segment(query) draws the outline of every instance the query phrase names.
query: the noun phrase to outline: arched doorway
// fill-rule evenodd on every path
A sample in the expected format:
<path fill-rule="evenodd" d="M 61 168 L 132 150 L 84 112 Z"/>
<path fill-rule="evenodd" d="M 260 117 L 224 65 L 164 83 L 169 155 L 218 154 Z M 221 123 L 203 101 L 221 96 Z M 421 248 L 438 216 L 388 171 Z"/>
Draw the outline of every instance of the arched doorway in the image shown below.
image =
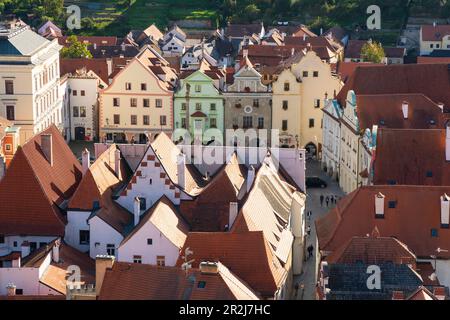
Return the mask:
<path fill-rule="evenodd" d="M 316 158 L 317 156 L 317 148 L 315 144 L 311 142 L 305 146 L 306 154 L 306 158 Z"/>
<path fill-rule="evenodd" d="M 75 127 L 75 140 L 85 140 L 85 128 L 83 127 Z"/>

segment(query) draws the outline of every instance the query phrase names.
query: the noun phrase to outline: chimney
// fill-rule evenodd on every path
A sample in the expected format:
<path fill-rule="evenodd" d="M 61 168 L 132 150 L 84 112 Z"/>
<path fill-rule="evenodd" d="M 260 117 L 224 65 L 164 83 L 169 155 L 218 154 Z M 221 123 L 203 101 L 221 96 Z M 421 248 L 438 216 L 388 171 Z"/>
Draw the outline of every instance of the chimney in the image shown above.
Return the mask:
<path fill-rule="evenodd" d="M 60 245 L 61 243 L 59 239 L 55 242 L 55 243 L 52 249 L 52 258 L 55 263 L 59 263 L 60 261 Z"/>
<path fill-rule="evenodd" d="M 30 245 L 28 241 L 24 241 L 23 243 L 22 241 L 21 248 L 21 258 L 24 258 L 30 254 Z"/>
<path fill-rule="evenodd" d="M 320 35 L 324 34 L 323 33 L 323 28 L 320 28 Z"/>
<path fill-rule="evenodd" d="M 306 34 L 304 34 L 303 37 L 303 41 L 306 41 Z"/>
<path fill-rule="evenodd" d="M 233 224 L 238 214 L 238 203 L 236 202 L 230 202 L 229 207 L 229 219 L 228 230 L 231 230 Z"/>
<path fill-rule="evenodd" d="M 291 56 L 294 56 L 295 52 L 295 48 L 292 48 L 291 51 Z"/>
<path fill-rule="evenodd" d="M 450 198 L 447 194 L 445 194 L 440 197 L 441 202 L 441 227 L 449 227 L 450 209 Z"/>
<path fill-rule="evenodd" d="M 200 272 L 203 274 L 218 274 L 219 272 L 219 266 L 217 262 L 201 262 L 199 266 Z"/>
<path fill-rule="evenodd" d="M 438 102 L 437 104 L 439 108 L 440 108 L 443 113 L 444 109 L 445 104 L 441 102 Z"/>
<path fill-rule="evenodd" d="M 16 287 L 13 283 L 9 283 L 6 288 L 7 290 L 7 296 L 15 296 L 16 294 Z"/>
<path fill-rule="evenodd" d="M 125 43 L 122 43 L 121 46 L 121 50 L 124 51 L 126 50 L 126 46 Z"/>
<path fill-rule="evenodd" d="M 253 165 L 251 165 L 248 171 L 247 176 L 246 186 L 247 188 L 247 192 L 249 192 L 253 184 L 255 177 L 255 169 Z"/>
<path fill-rule="evenodd" d="M 378 218 L 384 218 L 384 210 L 385 196 L 381 193 L 379 191 L 379 193 L 375 195 L 375 216 Z"/>
<path fill-rule="evenodd" d="M 119 149 L 116 149 L 114 155 L 115 153 L 115 166 L 114 168 L 116 176 L 120 179 L 121 177 L 121 165 L 120 167 L 121 159 L 121 154 Z"/>
<path fill-rule="evenodd" d="M 182 153 L 180 153 L 177 157 L 177 167 L 178 181 L 178 185 L 179 185 L 181 189 L 185 189 L 186 185 L 185 184 L 185 169 L 186 159 L 186 155 Z"/>
<path fill-rule="evenodd" d="M 107 269 L 111 269 L 112 268 L 114 264 L 115 258 L 114 256 L 110 256 L 98 255 L 96 258 L 96 295 L 98 296 L 100 292 Z"/>
<path fill-rule="evenodd" d="M 409 107 L 409 103 L 407 101 L 403 101 L 402 106 L 402 110 L 404 119 L 408 119 Z"/>
<path fill-rule="evenodd" d="M 86 147 L 82 152 L 82 171 L 84 176 L 88 170 L 90 166 L 90 153 L 88 149 Z"/>
<path fill-rule="evenodd" d="M 446 161 L 450 161 L 450 123 L 448 123 L 446 129 L 446 144 L 445 148 L 446 152 Z"/>
<path fill-rule="evenodd" d="M 134 226 L 135 226 L 139 223 L 140 217 L 140 201 L 139 197 L 135 197 L 134 202 L 134 211 L 133 209 L 134 217 Z"/>
<path fill-rule="evenodd" d="M 94 50 L 98 49 L 97 48 L 97 43 L 94 42 L 93 45 Z"/>
<path fill-rule="evenodd" d="M 50 134 L 41 134 L 41 149 L 50 165 L 53 166 L 53 159 L 52 140 L 52 135 Z"/>

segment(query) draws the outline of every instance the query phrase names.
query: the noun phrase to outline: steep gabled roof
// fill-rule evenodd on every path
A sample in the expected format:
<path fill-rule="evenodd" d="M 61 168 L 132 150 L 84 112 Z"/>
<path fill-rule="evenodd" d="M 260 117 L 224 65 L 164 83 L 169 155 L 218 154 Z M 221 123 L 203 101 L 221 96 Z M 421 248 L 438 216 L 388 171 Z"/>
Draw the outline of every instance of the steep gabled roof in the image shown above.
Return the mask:
<path fill-rule="evenodd" d="M 71 151 L 56 127 L 53 125 L 42 133 L 36 135 L 21 147 L 19 147 L 4 177 L 0 183 L 0 233 L 8 235 L 43 235 L 60 236 L 64 235 L 65 219 L 59 206 L 64 206 L 74 193 L 81 179 L 81 166 Z M 52 134 L 53 166 L 47 160 L 41 148 L 41 134 Z"/>
<path fill-rule="evenodd" d="M 179 214 L 173 204 L 166 196 L 162 196 L 149 210 L 141 215 L 140 221 L 130 234 L 122 241 L 121 245 L 125 244 L 130 239 L 148 222 L 152 223 L 160 232 L 164 236 L 177 247 L 181 249 L 185 242 L 189 229 L 188 225 Z"/>
<path fill-rule="evenodd" d="M 446 36 L 450 34 L 450 25 L 446 24 L 448 25 L 422 25 L 421 28 L 422 40 L 427 41 L 440 41 Z"/>

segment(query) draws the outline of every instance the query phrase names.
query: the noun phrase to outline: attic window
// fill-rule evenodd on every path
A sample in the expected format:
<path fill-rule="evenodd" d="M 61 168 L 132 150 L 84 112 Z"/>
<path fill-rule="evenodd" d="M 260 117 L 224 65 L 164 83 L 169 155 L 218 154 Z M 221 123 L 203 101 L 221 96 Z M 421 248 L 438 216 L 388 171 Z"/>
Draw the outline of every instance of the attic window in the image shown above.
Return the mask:
<path fill-rule="evenodd" d="M 389 201 L 388 203 L 388 207 L 391 208 L 396 208 L 397 201 Z"/>
<path fill-rule="evenodd" d="M 206 281 L 199 281 L 197 287 L 200 289 L 204 289 L 206 286 Z"/>
<path fill-rule="evenodd" d="M 432 228 L 431 231 L 431 237 L 438 237 L 438 230 L 434 228 Z"/>
<path fill-rule="evenodd" d="M 426 177 L 429 178 L 433 177 L 433 172 L 431 171 L 427 171 L 426 173 Z"/>

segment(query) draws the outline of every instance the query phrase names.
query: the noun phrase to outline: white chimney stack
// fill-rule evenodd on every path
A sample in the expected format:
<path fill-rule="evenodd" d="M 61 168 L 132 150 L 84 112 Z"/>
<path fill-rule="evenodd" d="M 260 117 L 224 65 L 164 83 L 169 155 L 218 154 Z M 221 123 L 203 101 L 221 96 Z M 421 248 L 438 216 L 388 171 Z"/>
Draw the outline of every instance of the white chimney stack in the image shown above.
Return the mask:
<path fill-rule="evenodd" d="M 448 124 L 446 128 L 446 144 L 445 148 L 446 156 L 446 161 L 450 161 L 450 124 Z"/>
<path fill-rule="evenodd" d="M 83 175 L 85 175 L 88 170 L 90 166 L 90 153 L 88 149 L 86 147 L 82 152 L 82 165 Z"/>
<path fill-rule="evenodd" d="M 55 263 L 59 263 L 60 261 L 60 240 L 56 240 L 54 245 L 52 249 L 52 258 Z"/>
<path fill-rule="evenodd" d="M 182 153 L 181 153 L 177 155 L 177 166 L 178 184 L 181 189 L 185 189 L 186 185 L 185 180 L 186 179 L 185 174 L 186 155 Z"/>
<path fill-rule="evenodd" d="M 135 197 L 134 202 L 134 223 L 135 227 L 139 222 L 140 218 L 140 201 L 139 197 Z"/>
<path fill-rule="evenodd" d="M 304 34 L 303 37 L 303 41 L 306 41 L 306 34 Z"/>
<path fill-rule="evenodd" d="M 53 166 L 53 159 L 52 140 L 52 135 L 50 134 L 41 134 L 41 149 L 50 165 Z"/>
<path fill-rule="evenodd" d="M 120 167 L 121 159 L 121 154 L 119 149 L 116 149 L 115 154 L 115 173 L 118 179 L 119 178 L 120 180 L 121 174 L 121 165 Z"/>
<path fill-rule="evenodd" d="M 441 102 L 438 102 L 437 104 L 439 108 L 440 108 L 443 113 L 444 109 L 445 104 Z"/>
<path fill-rule="evenodd" d="M 409 109 L 409 103 L 406 101 L 405 100 L 402 104 L 402 110 L 404 119 L 408 119 Z"/>
<path fill-rule="evenodd" d="M 441 226 L 443 226 L 448 227 L 450 222 L 450 198 L 447 194 L 443 194 L 445 195 L 441 196 Z"/>
<path fill-rule="evenodd" d="M 238 203 L 236 202 L 230 202 L 229 207 L 229 219 L 228 230 L 231 230 L 231 228 L 238 214 Z"/>
<path fill-rule="evenodd" d="M 28 241 L 24 241 L 21 245 L 21 258 L 24 258 L 30 254 L 30 245 Z"/>
<path fill-rule="evenodd" d="M 383 218 L 384 216 L 384 212 L 385 196 L 381 193 L 379 191 L 379 193 L 375 195 L 375 216 Z"/>
<path fill-rule="evenodd" d="M 94 50 L 98 49 L 97 48 L 97 43 L 94 42 L 93 45 Z"/>
<path fill-rule="evenodd" d="M 248 171 L 247 176 L 246 186 L 247 188 L 247 192 L 249 192 L 253 184 L 255 177 L 255 169 L 253 165 L 251 165 Z"/>

